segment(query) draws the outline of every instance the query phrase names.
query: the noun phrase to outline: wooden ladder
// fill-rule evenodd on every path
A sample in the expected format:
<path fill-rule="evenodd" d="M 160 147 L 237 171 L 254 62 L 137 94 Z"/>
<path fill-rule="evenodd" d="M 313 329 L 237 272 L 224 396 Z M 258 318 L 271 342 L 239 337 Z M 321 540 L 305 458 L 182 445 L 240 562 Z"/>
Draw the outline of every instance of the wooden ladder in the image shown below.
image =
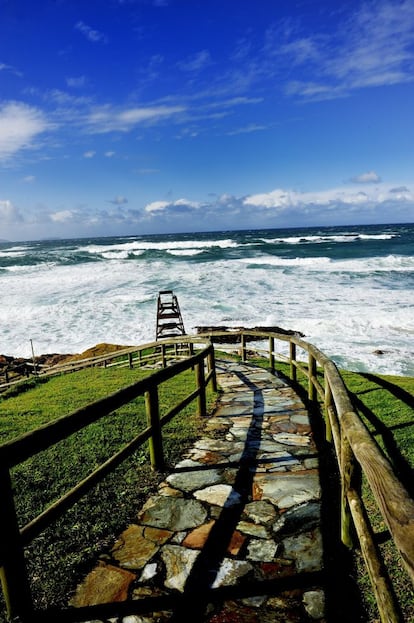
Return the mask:
<path fill-rule="evenodd" d="M 172 290 L 165 290 L 158 293 L 157 312 L 156 340 L 164 338 L 185 335 L 185 331 L 180 309 L 178 301 Z"/>

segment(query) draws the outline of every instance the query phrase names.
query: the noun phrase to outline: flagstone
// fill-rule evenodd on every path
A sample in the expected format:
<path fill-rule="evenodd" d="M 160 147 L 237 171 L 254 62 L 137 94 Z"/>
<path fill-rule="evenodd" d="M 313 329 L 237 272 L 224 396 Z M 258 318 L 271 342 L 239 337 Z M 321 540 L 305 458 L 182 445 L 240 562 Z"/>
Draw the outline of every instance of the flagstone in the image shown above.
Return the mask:
<path fill-rule="evenodd" d="M 253 539 L 248 546 L 248 551 L 247 558 L 252 561 L 271 562 L 273 561 L 276 555 L 277 548 L 277 544 L 273 540 L 267 539 Z"/>
<path fill-rule="evenodd" d="M 227 558 L 224 558 L 217 573 L 216 577 L 212 585 L 212 588 L 217 588 L 221 586 L 225 586 L 237 584 L 237 581 L 248 573 L 253 569 L 252 565 L 248 561 L 244 561 Z"/>
<path fill-rule="evenodd" d="M 182 491 L 189 492 L 206 487 L 204 486 L 215 484 L 221 480 L 221 471 L 214 469 L 205 469 L 198 471 L 178 472 L 174 473 L 167 477 L 167 482 L 173 487 Z"/>
<path fill-rule="evenodd" d="M 298 572 L 308 572 L 321 570 L 323 566 L 322 547 L 322 536 L 318 527 L 312 531 L 288 537 L 282 541 L 284 556 L 294 560 Z"/>
<path fill-rule="evenodd" d="M 229 507 L 240 503 L 241 498 L 240 494 L 233 489 L 231 485 L 221 484 L 217 485 L 212 485 L 194 493 L 194 497 L 198 500 L 201 500 L 214 505 L 222 507 Z"/>
<path fill-rule="evenodd" d="M 136 576 L 129 571 L 101 562 L 86 576 L 84 581 L 77 587 L 76 592 L 70 601 L 70 605 L 77 607 L 89 606 L 98 604 L 123 601 L 127 599 L 129 587 L 134 580 Z"/>
<path fill-rule="evenodd" d="M 266 500 L 271 502 L 281 509 L 290 507 L 300 503 L 320 498 L 320 488 L 319 479 L 317 474 L 299 474 L 291 473 L 289 474 L 280 474 L 263 476 L 259 473 L 253 487 L 253 494 L 254 500 Z"/>
<path fill-rule="evenodd" d="M 162 528 L 166 528 L 177 532 L 187 529 L 196 527 L 204 523 L 207 513 L 202 504 L 196 500 L 163 496 L 154 496 L 148 500 L 138 515 L 139 521 L 146 525 Z"/>
<path fill-rule="evenodd" d="M 154 555 L 158 551 L 160 546 L 168 540 L 171 536 L 173 532 L 158 529 L 135 525 L 130 525 L 121 535 L 112 548 L 112 555 L 114 559 L 118 561 L 121 567 L 128 569 L 141 569 Z"/>
<path fill-rule="evenodd" d="M 241 520 L 237 525 L 237 529 L 241 532 L 248 535 L 263 539 L 269 539 L 269 533 L 263 525 L 259 525 L 256 523 L 252 523 Z"/>
<path fill-rule="evenodd" d="M 183 592 L 187 580 L 194 564 L 200 552 L 198 551 L 175 545 L 166 545 L 161 552 L 161 556 L 166 568 L 165 587 L 170 588 Z"/>
<path fill-rule="evenodd" d="M 273 435 L 273 437 L 276 442 L 288 445 L 296 445 L 305 446 L 310 444 L 311 440 L 309 436 L 302 435 L 289 433 L 278 433 Z"/>
<path fill-rule="evenodd" d="M 244 513 L 248 516 L 247 517 L 257 524 L 267 524 L 275 520 L 277 515 L 276 510 L 273 505 L 268 502 L 264 501 L 255 501 L 247 504 L 244 509 Z"/>

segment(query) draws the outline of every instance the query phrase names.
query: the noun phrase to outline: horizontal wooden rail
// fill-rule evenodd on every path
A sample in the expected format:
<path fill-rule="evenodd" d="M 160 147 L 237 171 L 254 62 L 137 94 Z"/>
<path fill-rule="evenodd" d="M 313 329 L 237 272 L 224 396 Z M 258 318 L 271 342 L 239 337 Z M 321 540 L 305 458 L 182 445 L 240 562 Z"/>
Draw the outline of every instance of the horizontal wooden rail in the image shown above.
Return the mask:
<path fill-rule="evenodd" d="M 308 379 L 308 398 L 314 406 L 317 394 L 324 405 L 327 440 L 332 440 L 338 464 L 342 485 L 342 515 L 341 538 L 346 545 L 352 546 L 351 525 L 355 528 L 383 623 L 400 621 L 399 610 L 380 554 L 374 542 L 368 515 L 364 507 L 357 477 L 360 469 L 364 475 L 412 582 L 414 583 L 414 501 L 396 476 L 390 463 L 355 411 L 343 380 L 335 364 L 321 351 L 298 336 L 245 330 L 239 331 L 242 360 L 246 360 L 252 345 L 246 346 L 248 339 L 267 340 L 272 348 L 275 339 L 289 343 L 289 360 L 291 379 L 296 382 L 298 372 Z M 220 332 L 207 332 L 202 336 L 220 339 Z M 270 366 L 272 370 L 276 353 L 269 352 Z M 302 359 L 297 358 L 298 349 L 304 354 Z M 238 332 L 231 332 L 232 337 L 236 336 Z"/>
<path fill-rule="evenodd" d="M 204 345 L 203 349 L 167 367 L 163 367 L 147 377 L 87 406 L 53 421 L 16 439 L 0 445 L 0 495 L 2 499 L 2 508 L 0 512 L 0 556 L 1 580 L 10 619 L 16 615 L 22 622 L 31 621 L 34 612 L 24 558 L 23 548 L 27 545 L 54 521 L 75 504 L 86 493 L 119 465 L 138 448 L 148 441 L 152 466 L 157 469 L 163 468 L 163 447 L 161 430 L 170 420 L 195 400 L 198 400 L 197 413 L 202 416 L 206 414 L 206 388 L 209 383 L 216 389 L 216 377 L 213 346 L 200 338 L 194 338 L 187 353 L 193 353 L 193 344 Z M 14 503 L 10 473 L 10 469 L 104 417 L 123 405 L 140 396 L 145 397 L 148 426 L 118 451 L 26 525 L 19 529 Z M 195 382 L 196 388 L 165 414 L 160 416 L 158 398 L 158 387 L 189 369 L 196 369 Z M 167 364 L 168 351 L 171 346 L 175 357 L 180 349 L 177 341 L 171 340 L 167 343 L 150 344 L 155 347 L 163 365 Z M 147 344 L 139 352 L 147 351 Z M 209 370 L 206 376 L 205 367 Z"/>
<path fill-rule="evenodd" d="M 357 534 L 382 621 L 395 623 L 400 620 L 397 606 L 379 553 L 376 547 L 360 490 L 359 473 L 363 473 L 410 577 L 414 583 L 414 502 L 394 473 L 391 465 L 355 411 L 345 385 L 335 364 L 323 353 L 299 336 L 273 332 L 240 330 L 231 332 L 231 337 L 240 340 L 240 352 L 242 360 L 247 360 L 256 342 L 267 340 L 268 350 L 257 348 L 255 352 L 268 353 L 270 370 L 274 370 L 276 360 L 289 363 L 292 382 L 296 382 L 298 373 L 307 379 L 309 404 L 316 410 L 321 402 L 324 409 L 327 440 L 332 441 L 341 478 L 342 517 L 341 536 L 344 543 L 351 546 L 351 526 Z M 154 464 L 162 464 L 163 458 L 157 431 L 193 400 L 197 400 L 197 410 L 202 416 L 205 412 L 205 387 L 209 383 L 216 387 L 214 356 L 214 350 L 211 344 L 199 353 L 180 361 L 179 345 L 186 343 L 190 354 L 194 345 L 205 344 L 206 339 L 229 338 L 228 332 L 214 331 L 194 336 L 185 336 L 135 347 L 78 363 L 82 367 L 88 365 L 133 365 L 134 360 L 155 363 L 155 356 L 165 366 L 168 360 L 175 360 L 174 365 L 157 371 L 150 376 L 95 403 L 0 447 L 0 471 L 13 466 L 115 409 L 140 395 L 145 395 L 149 420 L 148 427 L 118 453 L 66 495 L 65 499 L 52 505 L 51 516 L 60 514 L 65 506 L 72 503 L 99 478 L 143 441 L 148 439 L 152 443 L 151 458 Z M 198 388 L 160 418 L 153 417 L 158 408 L 157 388 L 161 383 L 190 368 L 194 368 Z M 21 542 L 27 543 L 48 523 L 44 512 L 15 536 L 14 545 L 3 544 L 3 558 L 14 550 L 15 556 L 10 565 L 14 579 L 19 577 L 19 565 L 22 561 Z M 9 597 L 14 604 L 25 603 L 27 596 L 27 577 L 20 574 L 22 590 L 11 589 Z M 288 354 L 275 353 L 275 341 L 285 343 Z M 30 620 L 30 609 L 23 605 L 20 610 L 23 619 Z M 9 521 L 13 516 L 13 508 L 10 504 Z M 0 533 L 7 534 L 4 528 Z"/>

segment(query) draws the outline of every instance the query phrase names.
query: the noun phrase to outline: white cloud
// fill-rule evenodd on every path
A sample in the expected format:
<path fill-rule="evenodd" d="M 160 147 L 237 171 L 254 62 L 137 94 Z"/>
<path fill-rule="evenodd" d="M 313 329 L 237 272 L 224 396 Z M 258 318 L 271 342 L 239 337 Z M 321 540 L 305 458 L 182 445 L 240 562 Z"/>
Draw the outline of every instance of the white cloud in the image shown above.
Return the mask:
<path fill-rule="evenodd" d="M 115 151 L 106 151 L 104 154 L 105 157 L 110 158 L 114 156 L 115 155 Z"/>
<path fill-rule="evenodd" d="M 10 200 L 0 200 L 0 223 L 9 225 L 14 224 L 20 223 L 22 221 L 22 217 L 19 210 L 14 205 Z"/>
<path fill-rule="evenodd" d="M 83 153 L 83 157 L 89 159 L 93 158 L 96 155 L 96 151 L 90 150 Z"/>
<path fill-rule="evenodd" d="M 19 77 L 23 77 L 23 74 L 13 66 L 4 63 L 0 63 L 0 71 L 5 71 L 10 73 L 14 75 Z"/>
<path fill-rule="evenodd" d="M 364 184 L 371 183 L 377 183 L 381 182 L 381 179 L 375 171 L 370 171 L 359 175 L 352 178 L 351 181 L 355 183 L 360 183 Z"/>
<path fill-rule="evenodd" d="M 23 180 L 26 183 L 33 183 L 36 179 L 37 178 L 33 175 L 28 175 L 24 177 Z"/>
<path fill-rule="evenodd" d="M 144 107 L 134 107 L 126 109 L 115 109 L 108 105 L 93 109 L 87 118 L 87 123 L 89 127 L 89 131 L 93 133 L 104 133 L 116 131 L 121 132 L 126 132 L 132 130 L 135 126 L 146 123 L 155 123 L 175 116 L 182 113 L 186 110 L 184 106 L 168 106 L 164 105 Z"/>
<path fill-rule="evenodd" d="M 88 40 L 94 43 L 101 42 L 106 43 L 107 39 L 106 35 L 98 31 L 93 29 L 82 21 L 78 21 L 75 26 L 75 29 L 82 33 Z"/>
<path fill-rule="evenodd" d="M 20 102 L 9 102 L 0 107 L 0 160 L 7 161 L 21 150 L 34 147 L 34 142 L 37 137 L 51 127 L 42 111 L 36 108 L 32 107 Z"/>
<path fill-rule="evenodd" d="M 379 188 L 375 187 L 368 189 L 364 192 L 356 191 L 346 187 L 324 190 L 323 191 L 307 192 L 301 192 L 289 190 L 277 189 L 270 192 L 253 195 L 244 198 L 243 204 L 260 208 L 282 210 L 293 208 L 297 208 L 301 209 L 306 207 L 317 206 L 332 209 L 336 209 L 341 206 L 359 206 L 376 205 L 396 200 L 394 189 L 390 188 Z M 402 198 L 405 201 L 414 201 L 414 193 L 406 192 Z"/>
<path fill-rule="evenodd" d="M 196 210 L 200 208 L 202 204 L 198 202 L 194 202 L 183 198 L 175 201 L 167 202 L 169 201 L 157 201 L 150 203 L 145 206 L 145 212 L 152 214 L 155 213 L 162 213 L 185 212 L 192 211 Z"/>
<path fill-rule="evenodd" d="M 50 214 L 50 218 L 53 222 L 58 223 L 65 223 L 73 220 L 75 216 L 74 212 L 70 210 L 62 210 L 60 211 L 54 212 Z"/>
<path fill-rule="evenodd" d="M 413 81 L 414 50 L 413 46 L 414 28 L 414 5 L 411 0 L 394 1 L 382 0 L 375 3 L 348 4 L 353 9 L 348 18 L 344 14 L 340 21 L 338 29 L 327 34 L 316 33 L 312 38 L 295 37 L 294 29 L 286 29 L 285 33 L 278 32 L 272 39 L 272 54 L 286 56 L 294 69 L 300 67 L 305 68 L 308 74 L 313 76 L 312 81 L 294 79 L 287 84 L 286 93 L 293 95 L 299 95 L 306 99 L 319 100 L 345 96 L 356 89 L 404 83 Z"/>

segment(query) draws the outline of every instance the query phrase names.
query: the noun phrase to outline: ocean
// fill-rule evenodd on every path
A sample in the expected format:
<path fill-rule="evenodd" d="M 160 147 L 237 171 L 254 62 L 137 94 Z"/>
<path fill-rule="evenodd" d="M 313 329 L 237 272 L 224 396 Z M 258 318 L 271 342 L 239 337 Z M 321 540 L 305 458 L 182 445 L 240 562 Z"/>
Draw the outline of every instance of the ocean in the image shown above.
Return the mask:
<path fill-rule="evenodd" d="M 61 240 L 0 244 L 0 285 L 1 289 L 0 354 L 30 357 L 32 345 L 36 355 L 51 353 L 79 353 L 100 342 L 128 345 L 141 344 L 155 339 L 157 291 L 172 289 L 178 298 L 187 334 L 199 325 L 258 326 L 276 326 L 301 332 L 341 367 L 352 370 L 414 376 L 414 224 L 237 231 Z"/>

